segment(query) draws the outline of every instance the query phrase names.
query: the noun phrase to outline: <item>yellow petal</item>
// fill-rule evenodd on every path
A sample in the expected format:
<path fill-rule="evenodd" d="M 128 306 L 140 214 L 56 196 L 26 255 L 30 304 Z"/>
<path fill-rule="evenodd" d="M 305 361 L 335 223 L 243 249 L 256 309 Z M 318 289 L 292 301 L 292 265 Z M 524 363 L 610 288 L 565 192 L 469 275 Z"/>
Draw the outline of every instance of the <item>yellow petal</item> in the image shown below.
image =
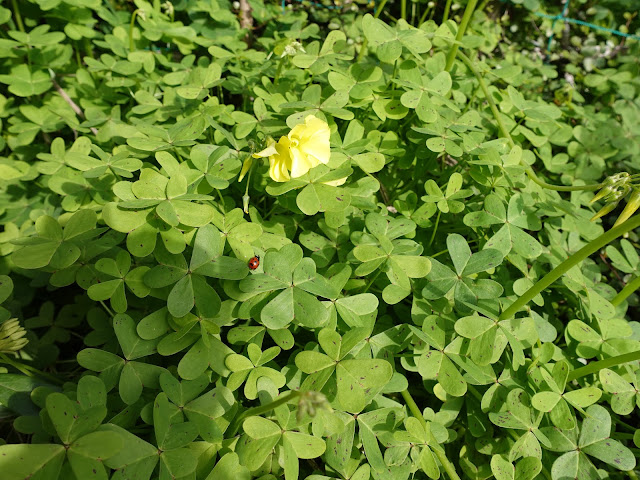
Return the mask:
<path fill-rule="evenodd" d="M 253 162 L 253 158 L 250 156 L 248 157 L 247 157 L 243 163 L 243 165 L 240 174 L 238 178 L 238 182 L 241 182 L 251 167 Z"/>
<path fill-rule="evenodd" d="M 292 178 L 297 178 L 307 173 L 314 165 L 310 160 L 306 154 L 296 147 L 290 147 L 289 150 L 291 158 L 291 174 Z"/>
<path fill-rule="evenodd" d="M 269 174 L 274 181 L 281 182 L 287 181 L 291 179 L 289 172 L 291 168 L 292 162 L 289 149 L 289 139 L 285 136 L 280 138 L 278 143 L 274 145 L 275 154 L 273 154 L 269 157 L 270 165 Z"/>
<path fill-rule="evenodd" d="M 270 156 L 278 153 L 276 149 L 276 142 L 270 137 L 268 137 L 267 142 L 267 147 L 263 150 L 259 152 L 253 154 L 254 159 L 255 158 L 261 158 L 268 157 Z"/>
<path fill-rule="evenodd" d="M 292 161 L 291 174 L 292 178 L 297 178 L 307 173 L 311 168 L 315 167 L 321 163 L 324 164 L 328 163 L 330 156 L 330 130 L 328 124 L 324 121 L 312 115 L 308 115 L 305 119 L 305 123 L 296 125 L 287 136 L 289 140 L 290 144 L 289 148 Z"/>
<path fill-rule="evenodd" d="M 300 138 L 300 148 L 308 155 L 314 157 L 315 166 L 319 163 L 327 164 L 330 157 L 330 130 L 328 124 L 324 121 L 312 116 L 307 116 L 305 120 L 305 129 Z"/>
<path fill-rule="evenodd" d="M 270 166 L 269 170 L 269 174 L 272 179 L 277 182 L 284 182 L 290 180 L 290 176 L 285 164 L 281 159 L 277 159 L 275 155 L 269 158 Z"/>

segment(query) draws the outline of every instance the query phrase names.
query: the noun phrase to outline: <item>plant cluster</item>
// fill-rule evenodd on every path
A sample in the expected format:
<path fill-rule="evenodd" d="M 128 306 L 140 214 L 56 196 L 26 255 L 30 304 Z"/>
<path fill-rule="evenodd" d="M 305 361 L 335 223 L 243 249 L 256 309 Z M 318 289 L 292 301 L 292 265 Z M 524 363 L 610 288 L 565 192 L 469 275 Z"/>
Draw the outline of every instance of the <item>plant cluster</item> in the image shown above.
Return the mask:
<path fill-rule="evenodd" d="M 553 479 L 634 478 L 640 446 L 640 325 L 638 321 L 640 194 L 640 45 L 629 39 L 602 61 L 589 64 L 586 50 L 557 45 L 558 57 L 533 54 L 495 13 L 503 7 L 471 0 L 461 9 L 421 2 L 378 3 L 374 14 L 365 3 L 310 10 L 257 0 L 102 1 L 98 0 L 11 0 L 0 12 L 0 224 L 0 476 L 4 480 L 262 480 Z"/>

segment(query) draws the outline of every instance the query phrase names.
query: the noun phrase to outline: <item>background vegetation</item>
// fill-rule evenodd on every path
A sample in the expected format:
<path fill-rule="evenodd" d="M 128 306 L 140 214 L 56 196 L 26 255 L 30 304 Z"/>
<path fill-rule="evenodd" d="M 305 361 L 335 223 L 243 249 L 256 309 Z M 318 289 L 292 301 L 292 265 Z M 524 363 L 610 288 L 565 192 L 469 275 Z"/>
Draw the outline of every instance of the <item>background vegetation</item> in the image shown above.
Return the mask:
<path fill-rule="evenodd" d="M 0 5 L 0 349 L 0 475 L 3 480 L 75 480 L 413 479 L 430 478 L 562 479 L 637 478 L 640 371 L 638 217 L 632 216 L 640 204 L 640 61 L 638 0 L 550 2 L 404 1 L 322 3 L 203 0 L 156 1 L 10 0 Z M 332 158 L 297 179 L 274 183 L 265 159 L 255 159 L 240 182 L 242 164 L 311 115 L 328 123 Z M 261 266 L 251 271 L 247 262 L 257 254 Z M 597 28 L 555 18 L 561 14 Z"/>

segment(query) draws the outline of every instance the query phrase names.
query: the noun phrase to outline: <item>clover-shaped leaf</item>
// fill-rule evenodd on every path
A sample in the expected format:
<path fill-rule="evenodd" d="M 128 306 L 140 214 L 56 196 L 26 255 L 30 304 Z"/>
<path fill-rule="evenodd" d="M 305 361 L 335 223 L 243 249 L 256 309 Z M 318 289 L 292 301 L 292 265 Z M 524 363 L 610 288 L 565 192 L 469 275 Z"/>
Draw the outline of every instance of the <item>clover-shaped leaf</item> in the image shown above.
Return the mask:
<path fill-rule="evenodd" d="M 490 195 L 485 198 L 484 211 L 468 213 L 464 219 L 466 225 L 484 227 L 495 224 L 504 224 L 488 242 L 485 248 L 494 248 L 502 252 L 504 257 L 512 251 L 526 258 L 535 258 L 542 253 L 544 247 L 534 238 L 523 230 L 537 230 L 542 227 L 539 219 L 532 214 L 525 211 L 522 195 L 517 194 L 512 196 L 509 202 L 508 209 L 505 208 L 501 200 L 495 195 Z"/>
<path fill-rule="evenodd" d="M 575 417 L 568 404 L 578 409 L 582 409 L 587 407 L 598 401 L 602 393 L 597 387 L 585 387 L 580 389 L 564 392 L 569 371 L 568 365 L 564 360 L 555 364 L 550 375 L 543 367 L 538 371 L 551 391 L 540 391 L 533 396 L 531 402 L 533 407 L 540 411 L 550 412 L 550 418 L 554 425 L 561 429 L 570 430 L 576 426 Z"/>
<path fill-rule="evenodd" d="M 297 478 L 299 470 L 299 459 L 309 459 L 318 457 L 324 453 L 326 446 L 323 440 L 314 436 L 288 429 L 286 425 L 282 425 L 262 417 L 252 416 L 243 421 L 243 429 L 245 433 L 239 442 L 237 452 L 242 461 L 250 470 L 254 470 L 262 464 L 273 448 L 281 449 L 284 460 L 284 469 L 286 478 Z"/>
<path fill-rule="evenodd" d="M 632 383 L 630 383 L 624 378 L 613 370 L 605 368 L 599 371 L 599 375 L 600 381 L 605 392 L 611 394 L 610 401 L 612 410 L 616 413 L 622 415 L 629 415 L 637 406 L 640 407 L 640 378 L 638 378 L 638 371 L 632 378 Z"/>
<path fill-rule="evenodd" d="M 55 269 L 61 269 L 70 266 L 79 258 L 81 251 L 79 244 L 95 236 L 99 235 L 100 231 L 95 229 L 97 217 L 93 210 L 79 210 L 69 218 L 63 229 L 59 222 L 51 217 L 44 215 L 38 218 L 34 224 L 37 236 L 16 240 L 12 243 L 25 246 L 15 252 L 12 258 L 15 265 L 20 268 L 31 269 L 36 269 L 48 266 Z"/>
<path fill-rule="evenodd" d="M 476 304 L 481 299 L 497 298 L 502 293 L 503 289 L 501 285 L 491 279 L 482 279 L 474 280 L 477 274 L 494 268 L 500 264 L 503 258 L 502 253 L 495 249 L 487 248 L 473 254 L 463 236 L 457 234 L 452 234 L 447 237 L 447 244 L 454 266 L 455 272 L 438 261 L 431 258 L 432 269 L 427 276 L 428 282 L 421 294 L 427 299 L 436 300 L 453 292 L 453 298 L 458 308 L 465 309 L 464 303 Z"/>
<path fill-rule="evenodd" d="M 310 258 L 303 258 L 302 250 L 298 245 L 290 244 L 283 247 L 278 251 L 268 251 L 263 260 L 264 272 L 250 276 L 240 282 L 240 289 L 246 293 L 274 292 L 270 295 L 269 300 L 260 312 L 260 320 L 267 327 L 275 330 L 287 327 L 292 321 L 311 328 L 321 326 L 328 318 L 329 312 L 315 296 L 319 295 L 329 299 L 333 291 L 322 286 L 317 280 L 315 264 Z"/>
<path fill-rule="evenodd" d="M 296 365 L 301 371 L 310 375 L 306 381 L 305 385 L 313 385 L 314 390 L 320 390 L 335 373 L 335 377 L 337 393 L 336 400 L 344 410 L 355 413 L 362 411 L 365 407 L 390 379 L 393 373 L 393 369 L 387 361 L 380 359 L 352 359 L 348 357 L 349 353 L 367 334 L 367 330 L 357 327 L 342 337 L 334 331 L 326 329 L 321 330 L 318 336 L 319 343 L 325 353 L 310 350 L 301 352 L 295 358 Z"/>
<path fill-rule="evenodd" d="M 175 317 L 184 317 L 196 306 L 199 312 L 206 318 L 214 318 L 219 311 L 221 306 L 220 297 L 207 281 L 205 277 L 212 277 L 234 279 L 240 279 L 247 275 L 248 271 L 247 265 L 237 259 L 221 256 L 222 246 L 220 234 L 213 225 L 207 225 L 197 230 L 194 242 L 189 265 L 181 254 L 171 254 L 161 247 L 157 249 L 155 254 L 159 264 L 146 273 L 144 279 L 145 284 L 152 288 L 161 288 L 173 285 L 168 295 L 167 304 L 168 311 Z"/>
<path fill-rule="evenodd" d="M 422 200 L 427 203 L 435 203 L 439 211 L 443 213 L 460 213 L 465 209 L 465 205 L 461 200 L 471 195 L 473 191 L 466 189 L 461 189 L 463 181 L 463 176 L 456 172 L 451 175 L 447 184 L 444 193 L 433 180 L 426 181 L 425 188 L 427 195 L 422 197 Z"/>
<path fill-rule="evenodd" d="M 582 423 L 579 438 L 575 429 L 567 431 L 546 427 L 542 429 L 551 442 L 550 450 L 560 452 L 566 452 L 554 462 L 551 472 L 553 478 L 562 478 L 565 474 L 587 479 L 586 475 L 597 474 L 595 469 L 588 456 L 596 458 L 619 470 L 629 470 L 635 468 L 636 460 L 631 451 L 618 441 L 610 438 L 611 430 L 611 416 L 603 407 L 594 404 L 585 410 L 586 417 Z"/>
<path fill-rule="evenodd" d="M 276 346 L 270 348 L 262 352 L 257 345 L 250 343 L 247 348 L 248 358 L 241 355 L 235 354 L 229 355 L 225 360 L 226 365 L 232 373 L 227 382 L 227 387 L 233 391 L 244 383 L 244 393 L 247 398 L 252 400 L 258 397 L 258 382 L 261 377 L 267 377 L 272 381 L 275 388 L 280 388 L 284 386 L 286 379 L 282 373 L 266 365 L 280 353 L 280 348 Z"/>

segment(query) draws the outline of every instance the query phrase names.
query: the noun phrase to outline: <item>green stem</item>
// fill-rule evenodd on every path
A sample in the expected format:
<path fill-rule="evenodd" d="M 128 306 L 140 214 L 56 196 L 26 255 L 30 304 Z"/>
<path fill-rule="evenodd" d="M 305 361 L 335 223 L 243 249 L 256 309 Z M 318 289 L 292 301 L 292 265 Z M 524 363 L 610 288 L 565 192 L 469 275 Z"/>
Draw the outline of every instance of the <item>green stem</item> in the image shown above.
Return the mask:
<path fill-rule="evenodd" d="M 452 44 L 448 53 L 445 67 L 445 71 L 450 72 L 453 66 L 453 64 L 461 42 L 477 5 L 477 0 L 469 0 L 466 7 L 453 44 Z M 447 0 L 447 6 L 449 6 L 451 2 Z M 443 22 L 447 20 L 443 20 Z"/>
<path fill-rule="evenodd" d="M 513 126 L 509 132 L 509 134 L 513 133 L 513 131 L 525 121 L 526 117 L 524 114 L 521 119 Z"/>
<path fill-rule="evenodd" d="M 274 85 L 277 85 L 279 81 L 284 62 L 284 61 L 286 57 L 281 57 L 279 61 L 274 79 Z"/>
<path fill-rule="evenodd" d="M 587 365 L 579 368 L 569 373 L 568 378 L 568 382 L 582 377 L 588 375 L 596 373 L 603 369 L 635 361 L 640 360 L 640 350 L 635 351 L 591 363 Z"/>
<path fill-rule="evenodd" d="M 401 18 L 404 20 L 406 20 L 406 0 L 401 0 Z"/>
<path fill-rule="evenodd" d="M 32 378 L 33 374 L 26 367 L 26 365 L 21 364 L 21 363 L 13 361 L 4 354 L 0 352 L 0 359 L 2 362 L 15 368 L 25 375 Z"/>
<path fill-rule="evenodd" d="M 425 9 L 418 22 L 418 27 L 422 25 L 426 19 L 427 16 L 430 10 L 430 8 L 428 5 Z"/>
<path fill-rule="evenodd" d="M 362 60 L 367 49 L 368 43 L 368 39 L 365 37 L 361 46 L 357 59 L 358 62 L 362 61 Z M 374 13 L 374 18 L 379 18 L 379 17 L 383 11 L 386 4 L 388 0 L 382 0 L 378 6 L 375 15 Z"/>
<path fill-rule="evenodd" d="M 224 214 L 226 213 L 225 208 L 225 203 L 224 198 L 220 190 L 219 189 L 215 189 L 219 199 L 221 212 Z"/>
<path fill-rule="evenodd" d="M 294 390 L 276 400 L 264 405 L 248 409 L 238 416 L 229 427 L 230 437 L 236 436 L 242 422 L 247 417 L 260 415 L 268 412 L 276 408 L 281 405 L 286 403 L 302 394 L 300 391 Z"/>
<path fill-rule="evenodd" d="M 506 138 L 511 146 L 514 146 L 515 144 L 504 124 L 492 96 L 489 91 L 486 83 L 476 68 L 472 60 L 467 57 L 463 52 L 457 51 L 457 54 L 466 66 L 478 80 L 479 85 L 483 92 L 502 135 L 502 137 Z"/>
<path fill-rule="evenodd" d="M 484 8 L 485 10 L 487 4 L 488 4 L 490 0 L 483 0 L 483 1 L 478 9 L 480 11 L 484 11 Z"/>
<path fill-rule="evenodd" d="M 546 275 L 509 306 L 500 316 L 500 320 L 506 320 L 514 317 L 517 312 L 536 296 L 558 279 L 569 270 L 581 262 L 589 256 L 622 235 L 640 226 L 640 215 L 636 215 L 622 224 L 609 230 L 588 244 L 572 255 Z"/>
<path fill-rule="evenodd" d="M 477 79 L 480 86 L 489 105 L 491 111 L 497 124 L 502 137 L 506 138 L 510 146 L 514 148 L 515 144 L 500 115 L 497 107 L 489 91 L 486 83 L 483 78 L 475 67 L 474 63 L 463 53 L 459 51 L 457 53 L 458 56 Z M 522 165 L 525 167 L 528 177 L 535 183 L 543 188 L 558 191 L 592 191 L 601 188 L 603 184 L 597 184 L 570 186 L 560 186 L 547 183 L 540 179 L 528 165 L 522 161 Z"/>
<path fill-rule="evenodd" d="M 253 170 L 254 164 L 253 159 L 247 175 L 247 179 L 244 196 L 242 197 L 243 205 L 243 210 L 245 214 L 249 214 L 249 200 L 250 202 L 249 190 L 251 175 Z M 250 154 L 249 154 L 248 160 L 250 158 L 253 152 L 253 148 Z M 223 202 L 222 207 L 224 211 L 224 204 Z"/>
<path fill-rule="evenodd" d="M 370 280 L 366 285 L 364 289 L 361 293 L 366 293 L 381 273 L 381 272 L 380 268 L 376 273 Z"/>
<path fill-rule="evenodd" d="M 17 0 L 12 0 L 13 11 L 15 19 L 15 21 L 17 25 L 19 30 L 24 33 L 25 31 L 24 25 L 22 19 L 19 8 L 17 2 Z"/>
<path fill-rule="evenodd" d="M 453 480 L 461 480 L 457 473 L 454 466 L 447 456 L 444 450 L 434 437 L 432 433 L 429 433 L 430 437 L 430 446 L 438 458 L 448 476 Z M 422 413 L 410 394 L 407 389 L 401 392 L 401 394 L 405 401 L 411 413 L 421 424 L 426 430 L 427 424 Z"/>
<path fill-rule="evenodd" d="M 105 301 L 100 300 L 100 304 L 101 303 L 103 307 L 106 311 L 111 317 L 112 319 L 115 315 L 114 312 L 103 302 Z"/>
<path fill-rule="evenodd" d="M 448 19 L 452 0 L 447 0 L 445 6 L 442 21 L 442 23 L 445 23 Z"/>
<path fill-rule="evenodd" d="M 25 375 L 31 377 L 35 374 L 56 384 L 60 385 L 64 383 L 64 382 L 57 378 L 53 376 L 39 370 L 33 367 L 13 360 L 3 353 L 0 353 L 0 360 L 5 363 L 15 368 Z"/>
<path fill-rule="evenodd" d="M 612 299 L 611 303 L 615 308 L 619 305 L 629 296 L 636 290 L 640 287 L 640 275 L 630 282 Z"/>
<path fill-rule="evenodd" d="M 573 191 L 594 191 L 600 189 L 602 186 L 602 184 L 577 185 L 573 186 L 562 186 L 550 184 L 545 182 L 539 178 L 531 168 L 527 166 L 526 168 L 526 172 L 528 176 L 533 182 L 546 189 L 568 192 Z"/>
<path fill-rule="evenodd" d="M 136 9 L 132 14 L 129 30 L 129 44 L 130 52 L 133 52 L 135 49 L 134 41 L 133 37 L 133 33 L 135 22 L 136 17 L 139 13 L 139 9 Z"/>
<path fill-rule="evenodd" d="M 429 241 L 428 246 L 429 247 L 433 244 L 440 220 L 441 212 L 442 211 L 438 210 L 438 213 L 433 231 L 431 237 Z"/>
<path fill-rule="evenodd" d="M 394 64 L 394 67 L 391 79 L 391 87 L 390 96 L 393 97 L 393 95 L 396 89 L 396 84 L 394 81 L 396 77 L 397 73 L 398 60 L 396 60 Z"/>

